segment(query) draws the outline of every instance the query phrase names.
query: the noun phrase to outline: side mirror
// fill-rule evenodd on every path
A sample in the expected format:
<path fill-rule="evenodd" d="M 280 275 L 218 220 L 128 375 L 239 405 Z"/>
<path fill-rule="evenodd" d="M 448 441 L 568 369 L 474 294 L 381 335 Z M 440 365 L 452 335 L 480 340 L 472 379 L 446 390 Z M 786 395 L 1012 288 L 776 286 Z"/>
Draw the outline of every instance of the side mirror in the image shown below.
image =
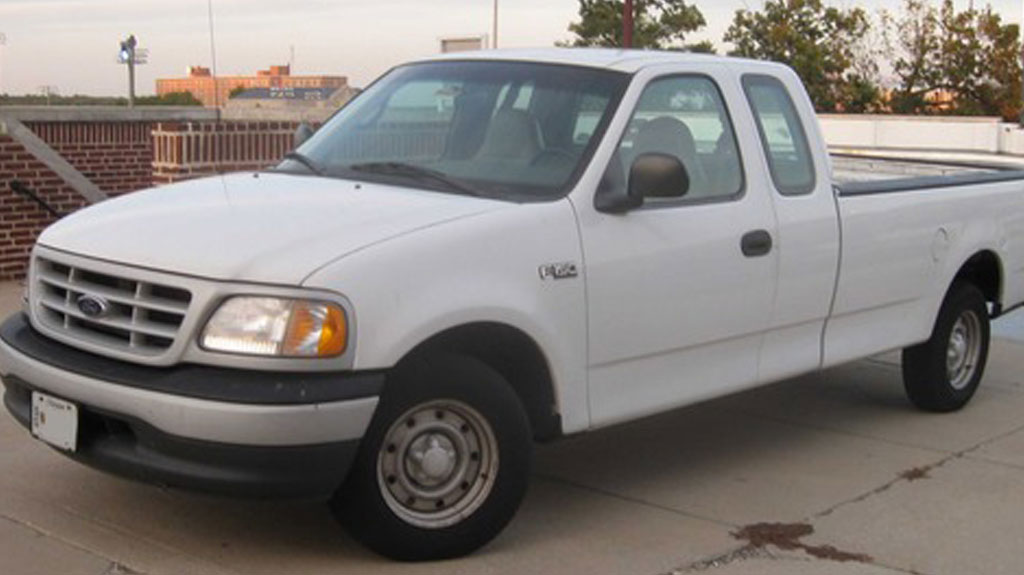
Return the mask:
<path fill-rule="evenodd" d="M 660 153 L 643 153 L 634 160 L 630 169 L 628 180 L 628 195 L 639 199 L 648 198 L 677 198 L 685 196 L 689 189 L 690 181 L 685 167 L 679 159 L 674 156 Z"/>
<path fill-rule="evenodd" d="M 312 136 L 315 131 L 310 124 L 302 121 L 296 129 L 293 136 L 293 140 L 294 148 L 298 148 L 300 146 Z"/>

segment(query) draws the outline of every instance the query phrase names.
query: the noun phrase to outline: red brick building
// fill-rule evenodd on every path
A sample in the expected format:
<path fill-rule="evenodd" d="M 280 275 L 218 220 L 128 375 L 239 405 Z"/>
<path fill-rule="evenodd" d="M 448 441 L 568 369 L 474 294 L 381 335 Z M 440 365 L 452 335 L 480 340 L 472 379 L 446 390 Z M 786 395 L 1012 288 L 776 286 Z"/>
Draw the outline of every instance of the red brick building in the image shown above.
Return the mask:
<path fill-rule="evenodd" d="M 190 92 L 207 107 L 224 106 L 233 91 L 239 88 L 328 88 L 336 90 L 347 86 L 347 78 L 342 76 L 291 76 L 289 66 L 272 66 L 268 69 L 258 71 L 256 76 L 219 76 L 215 79 L 208 68 L 199 66 L 188 67 L 188 76 L 183 78 L 156 79 L 157 96 L 177 92 Z"/>

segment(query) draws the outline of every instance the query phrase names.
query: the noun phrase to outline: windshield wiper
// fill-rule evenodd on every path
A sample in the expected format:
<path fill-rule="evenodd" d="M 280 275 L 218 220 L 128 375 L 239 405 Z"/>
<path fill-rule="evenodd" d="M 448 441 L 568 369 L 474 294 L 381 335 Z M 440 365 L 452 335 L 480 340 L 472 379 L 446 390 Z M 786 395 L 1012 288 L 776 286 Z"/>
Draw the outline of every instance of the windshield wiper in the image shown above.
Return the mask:
<path fill-rule="evenodd" d="M 404 176 L 419 180 L 430 180 L 445 185 L 452 191 L 480 198 L 483 194 L 478 190 L 464 182 L 439 171 L 417 165 L 400 162 L 367 162 L 350 165 L 349 169 L 360 172 L 384 175 Z"/>
<path fill-rule="evenodd" d="M 304 166 L 317 176 L 324 176 L 322 168 L 313 160 L 307 156 L 297 151 L 289 151 L 284 155 L 283 159 L 296 161 Z"/>

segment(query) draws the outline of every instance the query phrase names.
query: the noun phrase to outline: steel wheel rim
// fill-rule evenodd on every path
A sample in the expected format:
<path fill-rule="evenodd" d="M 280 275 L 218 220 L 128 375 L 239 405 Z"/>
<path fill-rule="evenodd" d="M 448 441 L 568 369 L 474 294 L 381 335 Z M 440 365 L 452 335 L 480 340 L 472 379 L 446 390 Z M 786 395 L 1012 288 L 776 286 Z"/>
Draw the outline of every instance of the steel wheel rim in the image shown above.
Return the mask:
<path fill-rule="evenodd" d="M 394 422 L 385 434 L 377 459 L 378 484 L 384 501 L 395 515 L 405 522 L 422 528 L 439 529 L 453 525 L 472 515 L 487 499 L 494 485 L 498 466 L 498 451 L 496 439 L 489 423 L 477 410 L 457 400 L 435 400 L 412 407 Z"/>
<path fill-rule="evenodd" d="M 947 347 L 946 362 L 947 378 L 952 388 L 959 391 L 967 387 L 970 383 L 976 371 L 981 353 L 982 335 L 981 320 L 975 312 L 969 310 L 963 312 L 957 319 L 951 331 Z"/>

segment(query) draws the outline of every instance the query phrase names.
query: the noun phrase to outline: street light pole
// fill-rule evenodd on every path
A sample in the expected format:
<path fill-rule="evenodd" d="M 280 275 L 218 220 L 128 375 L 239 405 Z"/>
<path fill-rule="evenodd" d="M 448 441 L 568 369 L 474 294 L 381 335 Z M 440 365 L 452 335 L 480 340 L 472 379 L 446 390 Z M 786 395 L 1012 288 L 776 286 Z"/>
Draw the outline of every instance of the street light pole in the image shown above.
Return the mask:
<path fill-rule="evenodd" d="M 633 0 L 625 0 L 623 10 L 623 48 L 632 48 L 633 46 L 634 17 L 633 6 Z"/>
<path fill-rule="evenodd" d="M 498 49 L 498 21 L 499 17 L 498 4 L 498 0 L 494 0 L 493 7 L 492 34 L 492 49 Z"/>
<path fill-rule="evenodd" d="M 2 32 L 0 32 L 0 94 L 3 94 L 2 72 L 3 60 L 3 55 L 4 47 L 6 44 L 7 39 L 6 35 Z"/>
<path fill-rule="evenodd" d="M 126 64 L 128 68 L 128 107 L 134 107 L 135 99 L 135 75 L 136 53 L 137 40 L 134 35 L 130 35 L 128 38 L 120 43 L 120 47 L 119 58 L 121 62 Z"/>

